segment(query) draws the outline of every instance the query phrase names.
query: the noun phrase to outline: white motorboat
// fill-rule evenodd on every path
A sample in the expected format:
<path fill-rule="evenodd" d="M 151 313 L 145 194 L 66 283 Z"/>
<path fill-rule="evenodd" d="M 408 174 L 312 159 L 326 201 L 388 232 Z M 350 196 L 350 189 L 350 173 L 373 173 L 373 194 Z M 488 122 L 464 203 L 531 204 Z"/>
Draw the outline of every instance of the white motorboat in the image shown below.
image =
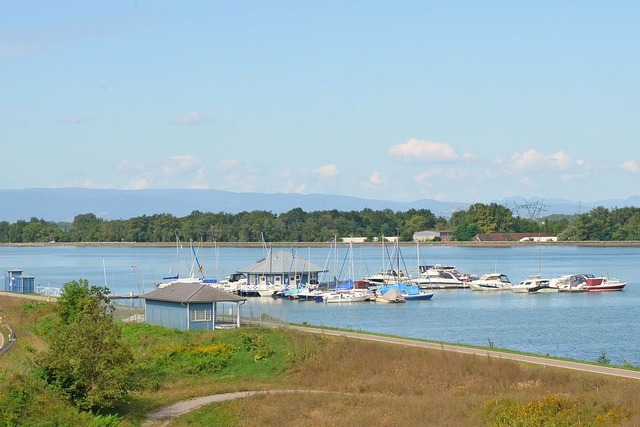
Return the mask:
<path fill-rule="evenodd" d="M 411 279 L 411 283 L 417 285 L 422 289 L 454 289 L 469 288 L 468 281 L 460 279 L 453 271 L 433 268 L 430 268 L 423 271 L 418 278 Z"/>
<path fill-rule="evenodd" d="M 343 291 L 342 290 L 336 291 L 332 291 L 323 293 L 321 297 L 322 302 L 329 303 L 343 303 L 364 302 L 369 301 L 375 298 L 375 294 L 368 290 L 364 289 L 352 289 Z"/>
<path fill-rule="evenodd" d="M 489 273 L 483 275 L 477 279 L 473 280 L 469 282 L 469 287 L 474 291 L 507 291 L 511 289 L 512 285 L 510 281 L 506 275 L 501 273 Z"/>
<path fill-rule="evenodd" d="M 556 293 L 560 290 L 556 287 L 550 286 L 550 280 L 541 278 L 538 276 L 533 276 L 535 277 L 530 277 L 521 281 L 517 284 L 511 286 L 511 291 L 515 293 Z"/>
<path fill-rule="evenodd" d="M 586 286 L 588 281 L 592 283 L 597 283 L 602 278 L 596 278 L 593 274 L 588 273 L 584 274 L 576 274 L 564 275 L 550 280 L 550 286 L 558 288 L 560 292 L 586 292 L 587 290 Z"/>
<path fill-rule="evenodd" d="M 392 269 L 387 269 L 389 270 L 379 272 L 379 273 L 372 275 L 363 277 L 363 281 L 365 281 L 371 286 L 381 286 L 391 284 L 396 284 L 405 282 L 409 281 L 409 277 L 404 274 L 402 270 Z"/>

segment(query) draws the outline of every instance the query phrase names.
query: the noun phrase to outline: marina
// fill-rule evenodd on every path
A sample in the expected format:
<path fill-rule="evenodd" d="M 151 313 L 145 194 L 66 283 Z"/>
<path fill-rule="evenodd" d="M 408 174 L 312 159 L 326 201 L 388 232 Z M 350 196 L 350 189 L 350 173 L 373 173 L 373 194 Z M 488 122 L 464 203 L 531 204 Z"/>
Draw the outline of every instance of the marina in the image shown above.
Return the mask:
<path fill-rule="evenodd" d="M 493 347 L 593 362 L 605 352 L 613 364 L 640 365 L 640 348 L 637 339 L 640 333 L 640 290 L 639 246 L 587 247 L 549 244 L 541 246 L 471 247 L 447 245 L 417 248 L 408 245 L 403 247 L 403 268 L 409 276 L 418 277 L 418 259 L 422 263 L 453 265 L 461 271 L 479 276 L 494 271 L 505 273 L 514 284 L 537 273 L 548 279 L 569 274 L 587 273 L 619 279 L 627 284 L 623 290 L 614 292 L 566 292 L 538 294 L 503 292 L 475 292 L 470 289 L 432 289 L 433 297 L 427 300 L 410 301 L 405 304 L 353 303 L 320 304 L 312 302 L 250 296 L 242 309 L 242 315 L 296 323 L 341 328 L 437 341 Z M 136 296 L 152 291 L 167 273 L 175 259 L 175 248 L 163 247 L 106 246 L 0 246 L 0 258 L 5 272 L 18 268 L 35 279 L 36 287 L 55 289 L 69 281 L 85 278 L 93 285 L 106 285 L 116 296 Z M 265 256 L 264 248 L 258 247 L 201 248 L 199 256 L 206 278 L 223 278 Z M 388 263 L 380 249 L 373 246 L 353 246 L 353 270 L 356 278 L 362 278 L 387 268 Z M 280 245 L 279 249 L 295 252 L 299 256 L 328 269 L 327 277 L 340 277 L 341 258 L 333 256 L 329 247 L 295 248 Z M 126 299 L 121 304 L 132 304 L 136 301 Z M 185 254 L 184 265 L 188 265 L 189 257 Z"/>

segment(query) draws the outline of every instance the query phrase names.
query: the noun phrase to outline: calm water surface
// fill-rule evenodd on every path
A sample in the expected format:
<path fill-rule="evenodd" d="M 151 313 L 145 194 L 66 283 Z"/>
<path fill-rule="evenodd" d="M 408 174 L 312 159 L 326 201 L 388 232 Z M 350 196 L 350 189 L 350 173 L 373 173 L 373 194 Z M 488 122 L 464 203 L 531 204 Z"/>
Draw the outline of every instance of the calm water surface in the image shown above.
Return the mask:
<path fill-rule="evenodd" d="M 529 295 L 506 293 L 487 294 L 463 290 L 436 290 L 433 300 L 396 304 L 359 303 L 347 305 L 251 298 L 242 310 L 244 314 L 264 313 L 291 322 L 340 327 L 433 340 L 507 348 L 521 351 L 594 361 L 604 352 L 612 363 L 640 365 L 640 247 L 596 247 L 540 246 L 487 248 L 482 247 L 428 246 L 420 248 L 402 247 L 401 268 L 415 274 L 417 264 L 450 264 L 465 272 L 479 274 L 496 271 L 506 273 L 513 283 L 540 272 L 545 278 L 581 272 L 601 274 L 629 282 L 622 292 Z M 192 260 L 190 248 L 102 247 L 49 246 L 45 247 L 0 247 L 0 267 L 6 270 L 17 268 L 36 278 L 36 285 L 58 287 L 71 280 L 86 278 L 93 284 L 107 284 L 114 294 L 149 292 L 162 277 L 170 272 L 187 276 Z M 397 262 L 387 249 L 372 247 L 354 247 L 349 254 L 344 246 L 336 252 L 328 248 L 295 248 L 274 246 L 273 250 L 295 251 L 296 255 L 330 270 L 328 277 L 348 278 L 351 274 L 357 279 L 389 266 L 390 258 Z M 207 277 L 223 277 L 263 257 L 266 252 L 261 248 L 203 248 L 196 251 Z"/>

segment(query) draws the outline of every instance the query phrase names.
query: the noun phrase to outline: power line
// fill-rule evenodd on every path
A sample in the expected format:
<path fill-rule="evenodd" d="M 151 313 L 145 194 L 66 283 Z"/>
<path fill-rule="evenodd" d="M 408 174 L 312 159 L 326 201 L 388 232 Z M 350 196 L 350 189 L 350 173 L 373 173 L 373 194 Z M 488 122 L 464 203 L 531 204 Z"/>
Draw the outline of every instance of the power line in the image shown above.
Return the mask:
<path fill-rule="evenodd" d="M 520 213 L 522 209 L 526 214 L 526 218 L 534 221 L 538 219 L 542 211 L 548 211 L 547 206 L 544 202 L 544 199 L 529 201 L 523 198 L 524 202 L 519 204 L 514 201 L 514 209 L 518 217 L 522 216 Z"/>

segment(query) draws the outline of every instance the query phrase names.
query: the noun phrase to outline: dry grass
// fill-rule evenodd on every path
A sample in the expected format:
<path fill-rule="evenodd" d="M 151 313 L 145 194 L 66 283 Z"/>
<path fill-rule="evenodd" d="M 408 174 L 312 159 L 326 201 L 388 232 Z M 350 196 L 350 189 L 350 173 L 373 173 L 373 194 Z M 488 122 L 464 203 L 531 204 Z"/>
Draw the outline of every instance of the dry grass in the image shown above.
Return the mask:
<path fill-rule="evenodd" d="M 269 394 L 212 406 L 200 411 L 235 414 L 233 425 L 252 426 L 397 426 L 420 425 L 450 426 L 510 425 L 531 426 L 550 425 L 540 413 L 555 403 L 567 414 L 553 425 L 640 426 L 640 382 L 490 358 L 371 342 L 354 339 L 321 337 L 298 334 L 296 346 L 308 350 L 315 348 L 316 352 L 301 351 L 301 359 L 280 384 L 271 384 L 271 389 L 290 389 L 321 390 L 328 393 Z M 511 423 L 501 423 L 497 415 L 487 410 L 492 406 L 516 419 Z M 173 422 L 172 426 L 199 425 L 197 416 Z M 315 339 L 322 342 L 312 344 Z"/>

